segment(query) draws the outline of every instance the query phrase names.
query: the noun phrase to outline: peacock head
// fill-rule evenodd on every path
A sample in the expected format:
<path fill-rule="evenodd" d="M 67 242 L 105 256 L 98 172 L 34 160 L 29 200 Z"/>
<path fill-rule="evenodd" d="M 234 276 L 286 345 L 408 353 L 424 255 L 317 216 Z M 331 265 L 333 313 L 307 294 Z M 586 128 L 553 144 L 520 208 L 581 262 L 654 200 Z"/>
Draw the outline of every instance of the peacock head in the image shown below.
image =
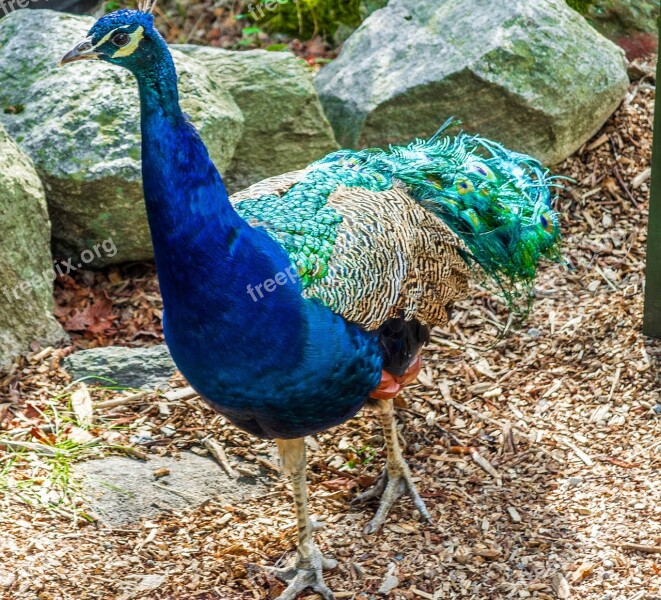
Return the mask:
<path fill-rule="evenodd" d="M 89 32 L 87 37 L 64 56 L 60 62 L 61 65 L 83 60 L 100 60 L 121 66 L 137 73 L 154 63 L 167 48 L 162 38 L 154 26 L 154 20 L 151 13 L 155 0 L 138 0 L 138 10 L 120 10 L 109 14 L 98 20 Z"/>

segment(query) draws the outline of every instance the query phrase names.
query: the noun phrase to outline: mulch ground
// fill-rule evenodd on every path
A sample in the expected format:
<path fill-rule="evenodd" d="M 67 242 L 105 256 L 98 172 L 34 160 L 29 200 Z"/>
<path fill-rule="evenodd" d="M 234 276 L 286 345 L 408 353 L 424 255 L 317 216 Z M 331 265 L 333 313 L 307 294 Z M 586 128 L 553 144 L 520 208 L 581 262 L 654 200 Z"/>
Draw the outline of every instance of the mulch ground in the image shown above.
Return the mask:
<path fill-rule="evenodd" d="M 384 460 L 383 439 L 375 419 L 366 413 L 310 442 L 309 475 L 312 512 L 323 527 L 315 534 L 322 551 L 341 562 L 326 578 L 338 598 L 367 599 L 389 593 L 391 598 L 422 599 L 562 598 L 649 600 L 661 598 L 661 412 L 658 374 L 661 345 L 642 336 L 644 267 L 654 89 L 649 80 L 635 81 L 624 104 L 595 137 L 556 171 L 573 179 L 559 195 L 565 254 L 570 265 L 546 265 L 541 272 L 529 321 L 502 340 L 497 336 L 506 318 L 496 303 L 481 291 L 456 311 L 447 330 L 436 332 L 417 383 L 408 389 L 399 416 L 408 460 L 433 517 L 432 525 L 421 524 L 409 500 L 400 502 L 380 535 L 365 537 L 361 532 L 375 506 L 352 507 L 349 503 L 357 491 L 373 482 Z M 72 348 L 36 349 L 0 380 L 2 439 L 24 444 L 24 451 L 0 454 L 0 594 L 10 599 L 257 599 L 277 596 L 283 586 L 265 576 L 259 566 L 275 564 L 294 549 L 295 525 L 288 485 L 272 466 L 272 446 L 235 430 L 196 399 L 164 399 L 122 391 L 73 388 L 58 364 L 74 348 L 122 342 L 136 345 L 160 341 L 158 286 L 151 265 L 133 265 L 57 282 L 58 316 L 73 334 Z M 73 481 L 66 492 L 56 484 L 54 460 L 43 453 L 45 446 L 70 443 L 78 459 L 120 451 L 141 458 L 190 449 L 205 452 L 203 441 L 210 433 L 224 447 L 229 464 L 260 471 L 271 487 L 266 495 L 237 506 L 218 500 L 121 529 L 110 528 L 91 514 Z M 135 447 L 129 437 L 146 426 L 154 433 L 149 445 Z M 88 432 L 74 423 L 94 418 Z"/>

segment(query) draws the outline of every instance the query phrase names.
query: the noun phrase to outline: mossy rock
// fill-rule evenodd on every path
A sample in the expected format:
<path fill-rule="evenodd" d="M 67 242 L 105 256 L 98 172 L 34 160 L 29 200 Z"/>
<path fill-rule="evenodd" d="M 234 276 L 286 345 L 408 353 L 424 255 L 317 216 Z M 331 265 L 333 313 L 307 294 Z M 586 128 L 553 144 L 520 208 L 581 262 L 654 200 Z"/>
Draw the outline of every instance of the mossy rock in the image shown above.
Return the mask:
<path fill-rule="evenodd" d="M 213 78 L 223 84 L 243 112 L 245 120 L 244 132 L 238 144 L 232 161 L 225 174 L 225 182 L 232 193 L 266 178 L 302 168 L 338 148 L 333 131 L 324 113 L 318 98 L 311 74 L 304 62 L 288 52 L 272 52 L 261 50 L 234 52 L 215 48 L 195 46 L 173 46 L 204 64 Z"/>
<path fill-rule="evenodd" d="M 153 255 L 143 200 L 141 178 L 140 104 L 135 79 L 128 71 L 102 63 L 81 63 L 63 68 L 56 67 L 60 58 L 85 36 L 95 21 L 89 17 L 67 15 L 47 10 L 19 10 L 0 20 L 0 121 L 33 161 L 45 187 L 53 226 L 54 251 L 59 257 L 75 256 L 90 246 L 112 238 L 118 250 L 114 257 L 102 257 L 96 265 L 147 259 Z M 243 129 L 242 113 L 227 90 L 211 77 L 205 66 L 175 50 L 173 54 L 178 69 L 182 106 L 200 131 L 213 159 L 221 170 L 229 166 Z"/>
<path fill-rule="evenodd" d="M 52 315 L 53 301 L 52 297 L 54 274 L 50 250 L 50 226 L 43 187 L 31 162 L 0 125 L 0 220 L 2 227 L 0 238 L 0 368 L 6 366 L 13 357 L 28 352 L 31 343 L 38 342 L 43 346 L 56 344 L 67 337 Z"/>
<path fill-rule="evenodd" d="M 430 137 L 450 115 L 461 119 L 465 131 L 479 133 L 518 151 L 526 152 L 549 164 L 557 163 L 574 152 L 599 129 L 621 102 L 629 86 L 623 51 L 597 33 L 563 0 L 493 2 L 489 0 L 391 0 L 386 7 L 373 13 L 347 42 L 338 58 L 321 70 L 314 82 L 340 145 L 351 147 L 380 147 Z"/>

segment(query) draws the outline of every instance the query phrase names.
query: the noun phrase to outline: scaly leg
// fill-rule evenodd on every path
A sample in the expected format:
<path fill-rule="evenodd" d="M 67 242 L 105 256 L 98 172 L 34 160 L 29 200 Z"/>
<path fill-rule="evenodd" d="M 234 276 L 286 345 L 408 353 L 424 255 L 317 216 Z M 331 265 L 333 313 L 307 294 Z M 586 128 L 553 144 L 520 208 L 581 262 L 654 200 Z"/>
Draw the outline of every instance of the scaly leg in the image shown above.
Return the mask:
<path fill-rule="evenodd" d="M 313 528 L 309 518 L 306 484 L 306 455 L 304 438 L 293 440 L 276 440 L 284 470 L 291 476 L 293 493 L 296 506 L 298 537 L 297 557 L 293 565 L 282 569 L 271 568 L 267 570 L 289 585 L 277 600 L 294 600 L 305 588 L 310 588 L 321 595 L 324 600 L 333 600 L 334 596 L 329 588 L 324 584 L 322 569 L 331 569 L 337 567 L 337 562 L 324 557 L 313 542 L 312 535 Z"/>
<path fill-rule="evenodd" d="M 364 533 L 369 534 L 374 533 L 380 529 L 393 505 L 402 495 L 407 494 L 412 498 L 414 504 L 425 520 L 430 521 L 431 517 L 412 480 L 410 470 L 402 454 L 397 435 L 393 399 L 379 401 L 377 408 L 383 428 L 387 449 L 387 465 L 376 484 L 370 489 L 357 497 L 353 502 L 363 502 L 377 497 L 381 498 L 380 505 L 375 516 L 364 529 Z"/>

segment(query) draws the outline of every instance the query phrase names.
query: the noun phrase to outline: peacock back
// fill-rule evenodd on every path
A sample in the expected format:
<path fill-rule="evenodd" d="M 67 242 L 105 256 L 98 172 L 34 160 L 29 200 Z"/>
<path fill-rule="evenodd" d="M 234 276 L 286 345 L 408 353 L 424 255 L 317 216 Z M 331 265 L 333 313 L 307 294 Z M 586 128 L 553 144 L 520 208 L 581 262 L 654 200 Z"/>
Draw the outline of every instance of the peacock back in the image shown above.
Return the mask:
<path fill-rule="evenodd" d="M 306 169 L 265 180 L 232 197 L 236 211 L 253 226 L 264 228 L 287 252 L 298 273 L 306 297 L 318 299 L 340 315 L 369 329 L 376 329 L 389 318 L 401 316 L 431 325 L 442 325 L 446 319 L 445 307 L 466 296 L 470 275 L 476 275 L 499 291 L 510 308 L 526 307 L 540 258 L 558 258 L 559 234 L 558 217 L 552 208 L 554 178 L 535 160 L 477 136 L 462 134 L 455 137 L 436 137 L 387 150 L 341 151 L 332 153 Z"/>

